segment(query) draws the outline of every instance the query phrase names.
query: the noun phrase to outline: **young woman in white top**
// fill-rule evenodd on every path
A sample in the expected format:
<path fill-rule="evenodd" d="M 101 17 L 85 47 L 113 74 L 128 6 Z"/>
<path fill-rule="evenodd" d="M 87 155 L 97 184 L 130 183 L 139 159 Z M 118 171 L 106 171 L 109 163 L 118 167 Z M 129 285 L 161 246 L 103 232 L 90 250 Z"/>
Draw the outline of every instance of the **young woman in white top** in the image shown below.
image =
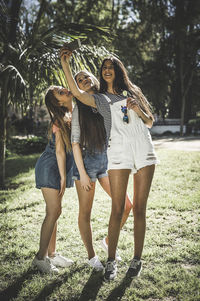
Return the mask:
<path fill-rule="evenodd" d="M 62 66 L 69 84 L 70 89 L 75 97 L 85 104 L 97 108 L 98 112 L 103 116 L 108 141 L 108 172 L 110 183 L 112 199 L 112 210 L 110 218 L 108 233 L 109 242 L 108 247 L 108 258 L 105 269 L 104 279 L 108 281 L 114 279 L 117 274 L 117 264 L 115 260 L 115 256 L 120 230 L 120 225 L 125 203 L 125 199 L 129 176 L 132 173 L 134 177 L 134 196 L 133 203 L 134 225 L 134 255 L 127 273 L 128 277 L 139 276 L 142 266 L 141 258 L 144 242 L 146 223 L 146 209 L 147 201 L 155 168 L 155 164 L 158 163 L 154 150 L 150 134 L 147 127 L 151 127 L 153 123 L 153 116 L 151 112 L 149 104 L 140 89 L 129 80 L 126 70 L 121 61 L 114 57 L 109 57 L 103 60 L 100 72 L 100 93 L 96 93 L 92 95 L 79 89 L 71 74 L 69 63 L 71 51 L 61 50 L 61 60 Z"/>

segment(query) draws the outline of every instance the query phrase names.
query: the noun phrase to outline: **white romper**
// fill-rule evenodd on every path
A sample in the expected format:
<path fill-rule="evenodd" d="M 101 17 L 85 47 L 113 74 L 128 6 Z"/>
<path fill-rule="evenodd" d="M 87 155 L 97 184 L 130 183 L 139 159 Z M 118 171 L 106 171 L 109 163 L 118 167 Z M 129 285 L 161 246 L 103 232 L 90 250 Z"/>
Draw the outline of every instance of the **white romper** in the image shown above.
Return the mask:
<path fill-rule="evenodd" d="M 121 95 L 117 95 L 106 92 L 105 94 L 98 93 L 93 95 L 99 112 L 104 118 L 104 123 L 106 130 L 108 141 L 108 147 L 107 151 L 108 159 L 108 170 L 113 169 L 131 169 L 131 173 L 135 173 L 141 168 L 149 165 L 158 164 L 158 160 L 155 153 L 150 133 L 147 127 L 139 116 L 132 110 L 127 110 L 127 114 L 129 119 L 129 123 L 124 123 L 123 118 L 124 114 L 121 110 L 121 106 L 126 106 L 126 99 L 128 98 Z"/>

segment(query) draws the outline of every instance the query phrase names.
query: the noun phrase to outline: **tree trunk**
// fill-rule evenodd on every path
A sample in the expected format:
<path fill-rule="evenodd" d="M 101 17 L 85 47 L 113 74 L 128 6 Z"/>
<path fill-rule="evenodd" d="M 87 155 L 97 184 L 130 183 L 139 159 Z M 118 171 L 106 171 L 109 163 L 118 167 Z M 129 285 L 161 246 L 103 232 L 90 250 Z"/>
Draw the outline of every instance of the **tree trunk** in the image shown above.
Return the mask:
<path fill-rule="evenodd" d="M 178 101 L 181 105 L 181 107 L 179 113 L 181 118 L 180 127 L 180 136 L 183 136 L 184 117 L 185 111 L 185 103 L 184 82 L 184 69 L 185 47 L 185 43 L 184 43 L 186 36 L 186 30 L 185 26 L 183 22 L 184 18 L 184 4 L 185 3 L 180 0 L 175 0 L 177 1 L 174 1 L 176 9 L 175 12 L 175 26 L 176 30 L 175 33 L 176 55 L 175 63 L 176 73 L 177 78 L 176 79 L 176 97 L 177 97 L 176 101 Z"/>
<path fill-rule="evenodd" d="M 1 95 L 0 100 L 0 189 L 4 189 L 5 187 L 5 162 L 6 140 L 6 130 L 7 120 L 8 88 L 8 84 L 9 78 L 8 74 L 5 74 L 3 79 L 2 80 L 2 88 L 0 92 Z M 8 34 L 8 43 L 13 44 L 14 44 L 16 40 L 16 36 L 17 26 L 19 19 L 19 13 L 22 0 L 12 0 L 9 13 L 10 17 L 10 24 Z M 2 58 L 2 62 L 4 66 L 7 66 L 9 60 L 9 56 L 8 45 L 4 45 L 4 52 Z"/>
<path fill-rule="evenodd" d="M 184 61 L 184 47 L 182 37 L 182 35 L 180 35 L 179 46 L 179 73 L 180 87 L 181 105 L 181 112 L 180 129 L 180 136 L 183 136 L 184 132 L 183 134 L 184 121 L 185 109 L 186 99 L 184 91 L 184 73 L 183 69 Z"/>
<path fill-rule="evenodd" d="M 1 91 L 0 108 L 0 189 L 5 189 L 5 162 L 6 142 L 6 135 L 7 115 L 7 91 L 8 77 L 7 77 L 4 82 L 4 86 L 3 86 Z"/>
<path fill-rule="evenodd" d="M 188 81 L 184 91 L 183 90 L 182 92 L 182 103 L 181 114 L 180 131 L 180 136 L 183 136 L 184 133 L 183 132 L 184 125 L 185 119 L 185 113 L 186 103 L 186 99 L 187 95 L 192 83 L 193 75 L 194 74 L 193 69 L 190 75 L 189 81 Z M 182 91 L 183 89 L 183 88 L 182 86 Z"/>

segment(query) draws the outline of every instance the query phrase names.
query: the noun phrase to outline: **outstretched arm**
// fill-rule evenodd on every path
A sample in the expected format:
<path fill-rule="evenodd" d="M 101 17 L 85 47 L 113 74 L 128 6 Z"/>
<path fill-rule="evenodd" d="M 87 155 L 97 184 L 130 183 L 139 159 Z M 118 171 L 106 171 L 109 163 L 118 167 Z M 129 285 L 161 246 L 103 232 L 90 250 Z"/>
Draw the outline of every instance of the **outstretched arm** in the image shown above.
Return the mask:
<path fill-rule="evenodd" d="M 69 64 L 70 57 L 72 53 L 72 52 L 66 49 L 61 49 L 61 64 L 67 80 L 70 90 L 74 96 L 75 97 L 79 100 L 85 104 L 96 108 L 94 97 L 88 93 L 83 91 L 79 89 L 72 75 L 71 70 Z"/>

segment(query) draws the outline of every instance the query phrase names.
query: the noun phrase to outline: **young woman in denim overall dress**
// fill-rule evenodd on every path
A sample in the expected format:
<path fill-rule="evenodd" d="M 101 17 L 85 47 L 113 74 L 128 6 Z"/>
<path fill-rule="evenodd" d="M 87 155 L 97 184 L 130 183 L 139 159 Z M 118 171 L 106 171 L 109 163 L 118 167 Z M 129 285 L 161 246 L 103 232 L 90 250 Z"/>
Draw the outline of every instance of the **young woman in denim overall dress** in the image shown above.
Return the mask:
<path fill-rule="evenodd" d="M 132 172 L 134 180 L 133 214 L 134 216 L 134 255 L 127 273 L 127 277 L 132 277 L 139 276 L 142 266 L 141 257 L 143 249 L 146 225 L 146 209 L 147 201 L 155 168 L 158 161 L 155 153 L 150 134 L 147 128 L 152 126 L 153 122 L 153 116 L 150 109 L 149 104 L 139 88 L 130 81 L 125 68 L 120 60 L 114 57 L 107 58 L 103 61 L 100 72 L 100 92 L 92 95 L 86 93 L 78 89 L 73 79 L 69 65 L 69 59 L 72 52 L 63 50 L 61 53 L 61 62 L 71 91 L 75 97 L 85 104 L 96 108 L 103 117 L 108 140 L 109 138 L 108 159 L 108 172 L 110 183 L 112 199 L 112 210 L 110 218 L 108 233 L 108 259 L 106 264 L 104 278 L 106 281 L 113 280 L 117 274 L 117 264 L 115 260 L 115 254 L 119 237 L 121 220 L 124 208 L 125 198 L 129 176 Z"/>
<path fill-rule="evenodd" d="M 104 190 L 111 196 L 109 181 L 107 173 L 106 134 L 102 116 L 98 113 L 96 109 L 90 107 L 83 104 L 77 100 L 72 115 L 72 128 L 71 139 L 74 156 L 76 164 L 73 170 L 73 179 L 75 180 L 79 201 L 79 217 L 78 221 L 80 233 L 88 253 L 88 264 L 96 270 L 103 270 L 103 266 L 94 250 L 92 240 L 92 234 L 90 222 L 90 218 L 94 196 L 95 190 L 95 183 L 97 179 Z M 80 89 L 91 94 L 95 93 L 99 87 L 99 82 L 92 74 L 86 71 L 81 71 L 75 75 L 75 79 Z M 132 207 L 132 205 L 127 194 L 126 199 L 125 208 L 121 224 L 121 228 L 126 220 Z M 102 240 L 101 245 L 106 252 L 108 247 L 107 245 L 108 239 L 107 237 Z M 116 260 L 121 260 L 121 258 L 116 250 Z"/>
<path fill-rule="evenodd" d="M 55 86 L 51 86 L 47 91 L 45 98 L 45 102 L 50 115 L 51 120 L 50 137 L 49 142 L 44 151 L 38 160 L 35 167 L 35 171 L 36 187 L 42 190 L 43 196 L 46 203 L 46 215 L 41 228 L 40 243 L 40 247 L 38 252 L 33 261 L 33 265 L 37 267 L 42 273 L 57 273 L 58 271 L 57 267 L 66 267 L 71 265 L 73 261 L 56 253 L 56 243 L 57 221 L 61 213 L 61 201 L 66 187 L 68 188 L 73 187 L 74 183 L 72 179 L 72 172 L 74 163 L 70 140 L 70 126 L 71 120 L 70 116 L 72 111 L 72 94 L 65 88 Z"/>

